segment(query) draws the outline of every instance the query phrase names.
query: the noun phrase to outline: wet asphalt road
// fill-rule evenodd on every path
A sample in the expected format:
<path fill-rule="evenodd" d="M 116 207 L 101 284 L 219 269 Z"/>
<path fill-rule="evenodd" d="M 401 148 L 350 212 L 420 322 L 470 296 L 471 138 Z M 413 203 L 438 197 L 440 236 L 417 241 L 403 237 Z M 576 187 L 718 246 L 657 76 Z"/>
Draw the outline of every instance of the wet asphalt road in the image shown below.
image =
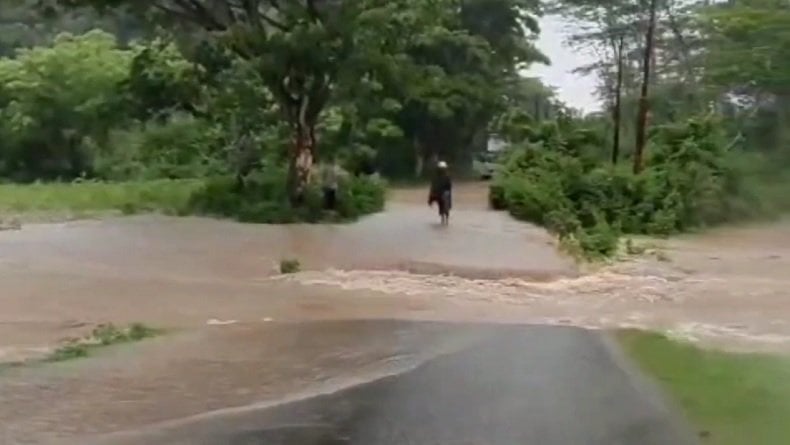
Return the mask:
<path fill-rule="evenodd" d="M 662 400 L 651 383 L 636 373 L 605 337 L 598 333 L 575 328 L 531 326 L 478 328 L 482 333 L 465 347 L 455 352 L 436 357 L 408 371 L 335 393 L 268 408 L 208 416 L 133 435 L 110 437 L 94 443 L 136 445 L 141 444 L 318 445 L 402 445 L 413 444 L 502 445 L 525 444 L 550 445 L 681 445 L 698 443 L 689 429 Z"/>

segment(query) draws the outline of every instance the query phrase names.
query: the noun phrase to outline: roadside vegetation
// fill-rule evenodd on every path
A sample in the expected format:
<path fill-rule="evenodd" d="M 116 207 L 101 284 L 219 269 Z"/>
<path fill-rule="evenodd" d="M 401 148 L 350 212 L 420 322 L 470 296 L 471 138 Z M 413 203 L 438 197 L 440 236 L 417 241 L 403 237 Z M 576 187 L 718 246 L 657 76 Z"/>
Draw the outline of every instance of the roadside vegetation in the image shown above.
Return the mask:
<path fill-rule="evenodd" d="M 96 327 L 89 335 L 80 338 L 70 339 L 66 341 L 42 360 L 45 362 L 58 362 L 87 357 L 97 348 L 105 347 L 120 344 L 136 342 L 159 335 L 163 332 L 140 323 L 134 323 L 124 327 L 117 327 L 112 324 L 104 324 Z"/>
<path fill-rule="evenodd" d="M 634 173 L 630 166 L 608 165 L 596 156 L 602 142 L 593 132 L 572 121 L 543 124 L 513 148 L 502 169 L 492 183 L 490 197 L 492 207 L 508 210 L 514 217 L 541 225 L 557 235 L 566 249 L 587 258 L 609 257 L 617 252 L 621 235 L 643 235 L 666 236 L 721 224 L 775 216 L 789 206 L 783 195 L 767 191 L 768 187 L 780 185 L 790 191 L 790 181 L 770 173 L 771 166 L 765 157 L 728 149 L 726 135 L 715 117 L 707 116 L 689 120 L 681 124 L 668 124 L 653 129 L 649 155 L 640 173 Z"/>
<path fill-rule="evenodd" d="M 577 47 L 595 49 L 603 58 L 580 70 L 596 73 L 601 81 L 598 93 L 605 111 L 591 114 L 565 113 L 551 119 L 538 119 L 528 110 L 510 110 L 493 123 L 501 136 L 510 143 L 503 165 L 490 187 L 491 207 L 509 211 L 514 217 L 544 226 L 559 237 L 564 248 L 586 259 L 608 258 L 617 252 L 621 235 L 665 236 L 722 224 L 773 217 L 789 209 L 790 175 L 786 174 L 790 158 L 790 98 L 786 93 L 790 83 L 790 33 L 790 10 L 786 5 L 755 0 L 722 3 L 665 1 L 636 3 L 630 1 L 560 0 L 553 4 L 561 13 L 584 23 L 568 42 Z"/>
<path fill-rule="evenodd" d="M 268 168 L 255 174 L 248 175 L 242 188 L 238 187 L 236 178 L 229 176 L 211 178 L 195 191 L 183 205 L 184 213 L 194 213 L 222 217 L 230 217 L 244 222 L 267 223 L 322 222 L 320 221 L 337 222 L 353 220 L 364 215 L 381 211 L 384 207 L 386 194 L 386 183 L 379 178 L 366 176 L 356 177 L 346 176 L 340 179 L 334 211 L 325 210 L 320 184 L 310 184 L 305 187 L 302 201 L 295 205 L 289 201 L 284 185 L 286 174 L 283 169 Z"/>
<path fill-rule="evenodd" d="M 659 334 L 635 331 L 618 332 L 618 337 L 625 350 L 640 366 L 643 370 L 657 379 L 675 402 L 695 425 L 704 444 L 717 445 L 741 445 L 754 444 L 777 445 L 785 444 L 790 436 L 790 425 L 787 421 L 790 416 L 790 357 L 756 354 L 740 354 L 701 349 L 693 345 L 671 339 Z"/>
<path fill-rule="evenodd" d="M 269 2 L 245 13 L 223 14 L 223 6 L 233 10 L 238 2 L 102 1 L 98 0 L 60 1 L 12 0 L 0 10 L 0 184 L 0 213 L 71 211 L 77 213 L 103 210 L 208 215 L 265 223 L 348 221 L 384 208 L 386 178 L 399 181 L 426 177 L 436 156 L 448 161 L 461 174 L 471 167 L 472 154 L 484 149 L 489 123 L 517 97 L 520 104 L 538 104 L 548 112 L 561 107 L 538 80 L 520 78 L 519 70 L 547 60 L 532 44 L 539 31 L 534 21 L 539 11 L 537 3 L 523 0 L 487 1 L 479 0 L 426 2 L 419 0 L 337 2 L 320 6 L 311 1 Z M 342 169 L 335 210 L 324 209 L 321 168 L 336 161 Z"/>
<path fill-rule="evenodd" d="M 773 1 L 751 0 L 728 2 L 553 0 L 541 3 L 528 0 L 355 1 L 317 7 L 311 2 L 274 3 L 243 14 L 222 14 L 202 1 L 184 3 L 88 0 L 68 1 L 13 0 L 0 14 L 0 183 L 0 213 L 67 211 L 77 214 L 105 211 L 208 215 L 262 223 L 348 221 L 384 208 L 386 182 L 373 172 L 399 184 L 424 178 L 437 158 L 449 161 L 457 178 L 466 175 L 491 134 L 507 142 L 503 165 L 491 185 L 491 205 L 556 233 L 568 251 L 590 260 L 615 254 L 622 235 L 640 234 L 664 236 L 731 222 L 770 217 L 787 209 L 790 155 L 790 65 L 789 8 Z M 592 49 L 602 57 L 579 70 L 598 75 L 601 112 L 585 113 L 564 105 L 542 81 L 521 76 L 522 69 L 549 61 L 533 44 L 539 33 L 535 18 L 548 9 L 580 24 L 568 43 L 580 49 Z M 342 167 L 336 208 L 327 212 L 323 200 L 321 168 L 335 161 Z"/>

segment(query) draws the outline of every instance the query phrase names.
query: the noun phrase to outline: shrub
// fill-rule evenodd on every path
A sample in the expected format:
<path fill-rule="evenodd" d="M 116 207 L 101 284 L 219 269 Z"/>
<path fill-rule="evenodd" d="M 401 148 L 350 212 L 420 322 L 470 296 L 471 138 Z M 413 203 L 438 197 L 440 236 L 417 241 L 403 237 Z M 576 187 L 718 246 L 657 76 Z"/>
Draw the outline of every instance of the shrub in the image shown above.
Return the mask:
<path fill-rule="evenodd" d="M 142 323 L 133 323 L 126 327 L 120 328 L 111 323 L 101 324 L 94 328 L 90 336 L 84 340 L 89 343 L 96 343 L 105 346 L 121 343 L 132 342 L 155 336 L 161 332 Z"/>
<path fill-rule="evenodd" d="M 55 362 L 71 360 L 74 359 L 87 357 L 89 354 L 89 345 L 82 343 L 78 340 L 71 340 L 58 347 L 50 355 L 46 357 L 45 361 Z"/>
<path fill-rule="evenodd" d="M 354 177 L 346 177 L 340 183 L 338 194 L 338 213 L 343 218 L 350 219 L 357 218 L 361 216 L 382 211 L 384 207 L 386 199 L 386 185 L 383 180 L 375 176 L 356 176 Z"/>
<path fill-rule="evenodd" d="M 166 178 L 173 179 L 206 177 L 219 174 L 227 169 L 227 161 L 220 149 L 223 145 L 221 132 L 218 128 L 203 120 L 184 114 L 175 114 L 160 122 L 151 121 L 129 129 L 115 131 L 110 134 L 110 149 L 103 150 L 96 147 L 93 151 L 99 153 L 95 161 L 95 171 L 100 177 L 112 180 L 145 179 L 153 179 Z"/>
<path fill-rule="evenodd" d="M 531 132 L 527 141 L 518 146 L 492 184 L 489 192 L 490 206 L 508 210 L 514 217 L 541 225 L 559 237 L 567 249 L 587 257 L 601 257 L 616 253 L 620 233 L 660 235 L 664 236 L 700 227 L 727 222 L 762 213 L 760 200 L 754 198 L 754 188 L 744 180 L 737 167 L 743 156 L 728 149 L 719 126 L 713 119 L 693 119 L 684 123 L 656 128 L 651 135 L 648 160 L 644 171 L 637 176 L 624 168 L 603 165 L 589 156 L 591 138 L 586 131 L 576 129 L 566 123 L 562 126 L 542 126 L 540 131 Z"/>
<path fill-rule="evenodd" d="M 0 58 L 0 136 L 4 145 L 0 154 L 4 161 L 0 173 L 15 180 L 28 181 L 39 179 L 73 179 L 92 172 L 92 153 L 84 143 L 86 139 L 101 139 L 108 130 L 123 122 L 126 116 L 117 103 L 117 88 L 127 75 L 133 55 L 132 51 L 119 48 L 115 36 L 99 30 L 94 30 L 81 35 L 59 34 L 50 45 L 18 50 L 13 58 Z"/>
<path fill-rule="evenodd" d="M 294 259 L 285 259 L 280 261 L 280 274 L 291 274 L 299 272 L 301 269 L 301 264 L 298 260 Z"/>
<path fill-rule="evenodd" d="M 266 223 L 275 224 L 301 222 L 315 223 L 323 221 L 342 220 L 352 220 L 364 215 L 380 211 L 384 208 L 386 185 L 382 180 L 370 177 L 346 177 L 339 182 L 336 212 L 325 211 L 322 192 L 318 184 L 311 184 L 305 192 L 303 203 L 296 208 L 290 204 L 285 187 L 287 174 L 285 168 L 269 166 L 260 171 L 247 176 L 241 184 L 236 178 L 226 176 L 209 179 L 205 186 L 194 193 L 187 206 L 189 213 L 223 217 L 231 217 L 243 222 Z"/>
<path fill-rule="evenodd" d="M 582 229 L 578 231 L 578 238 L 580 246 L 585 255 L 592 258 L 601 257 L 607 257 L 615 253 L 618 247 L 619 239 L 619 231 L 602 218 L 592 227 Z"/>
<path fill-rule="evenodd" d="M 507 210 L 507 202 L 505 198 L 505 187 L 503 183 L 505 181 L 498 181 L 496 182 L 492 182 L 489 187 L 489 191 L 488 198 L 490 207 L 494 210 Z"/>
<path fill-rule="evenodd" d="M 145 325 L 141 323 L 133 323 L 126 327 L 117 327 L 111 323 L 106 324 L 102 324 L 93 329 L 90 335 L 80 338 L 69 339 L 56 349 L 50 354 L 44 358 L 44 361 L 55 362 L 87 357 L 94 348 L 118 344 L 135 342 L 161 334 L 163 331 Z"/>

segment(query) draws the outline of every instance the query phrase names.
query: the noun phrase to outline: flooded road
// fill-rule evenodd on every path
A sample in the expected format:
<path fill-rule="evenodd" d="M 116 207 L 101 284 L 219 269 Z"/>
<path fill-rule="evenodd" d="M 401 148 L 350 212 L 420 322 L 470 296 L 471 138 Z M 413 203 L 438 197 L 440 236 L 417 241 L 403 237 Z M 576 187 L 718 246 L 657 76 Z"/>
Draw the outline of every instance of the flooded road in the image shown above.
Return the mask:
<path fill-rule="evenodd" d="M 450 272 L 464 276 L 491 278 L 513 276 L 542 280 L 577 274 L 572 262 L 556 254 L 550 237 L 538 228 L 517 223 L 505 215 L 485 211 L 485 189 L 480 187 L 460 188 L 457 198 L 457 217 L 450 228 L 439 227 L 435 213 L 422 202 L 424 190 L 398 192 L 389 210 L 351 225 L 327 226 L 302 225 L 286 226 L 247 225 L 208 219 L 149 216 L 26 226 L 21 230 L 0 232 L 0 278 L 4 291 L 0 297 L 0 362 L 38 353 L 50 342 L 105 321 L 123 322 L 136 321 L 175 327 L 192 326 L 214 319 L 257 320 L 324 316 L 357 318 L 363 313 L 373 316 L 395 316 L 409 305 L 408 299 L 392 298 L 394 314 L 386 300 L 359 299 L 347 310 L 348 293 L 329 289 L 318 291 L 293 283 L 277 283 L 269 280 L 277 271 L 281 259 L 297 259 L 306 270 L 397 270 L 424 273 Z M 309 298 L 294 305 L 297 296 L 316 296 L 318 301 Z M 421 206 L 411 202 L 419 196 Z M 327 300 L 332 293 L 339 301 Z"/>
<path fill-rule="evenodd" d="M 690 429 L 667 409 L 655 390 L 622 365 L 606 343 L 593 333 L 576 328 L 467 325 L 444 326 L 444 336 L 455 339 L 456 347 L 400 372 L 332 393 L 272 406 L 254 406 L 195 417 L 133 433 L 113 434 L 92 444 L 139 445 L 156 443 L 202 445 L 224 444 L 309 445 L 407 445 L 481 444 L 502 445 L 525 444 L 560 445 L 689 445 L 698 443 Z M 400 323 L 394 326 L 419 331 L 436 325 Z M 382 324 L 384 330 L 394 325 Z"/>
<path fill-rule="evenodd" d="M 511 324 L 575 325 L 593 328 L 638 327 L 657 328 L 709 344 L 733 349 L 790 351 L 790 224 L 726 229 L 661 243 L 662 257 L 644 256 L 582 272 L 572 261 L 557 253 L 552 240 L 543 230 L 486 210 L 484 184 L 460 186 L 450 227 L 440 227 L 435 212 L 427 207 L 423 190 L 397 190 L 387 211 L 347 226 L 258 226 L 206 219 L 148 216 L 25 226 L 21 230 L 0 232 L 0 363 L 42 356 L 63 338 L 88 332 L 97 324 L 139 322 L 172 330 L 172 334 L 136 345 L 110 350 L 88 360 L 0 371 L 0 443 L 38 443 L 137 428 L 212 411 L 330 390 L 397 372 L 462 346 L 477 332 L 452 330 L 443 324 L 393 325 L 391 320 Z M 298 258 L 305 272 L 284 276 L 276 273 L 280 259 Z"/>

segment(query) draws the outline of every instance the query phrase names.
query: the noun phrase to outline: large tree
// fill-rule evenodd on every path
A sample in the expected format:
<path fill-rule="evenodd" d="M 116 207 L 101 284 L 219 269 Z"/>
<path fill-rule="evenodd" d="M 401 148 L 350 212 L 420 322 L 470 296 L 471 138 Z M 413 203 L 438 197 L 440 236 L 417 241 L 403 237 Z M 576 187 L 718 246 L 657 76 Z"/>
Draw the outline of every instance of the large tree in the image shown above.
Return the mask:
<path fill-rule="evenodd" d="M 555 0 L 553 3 L 557 11 L 574 18 L 574 31 L 569 39 L 570 46 L 598 55 L 597 60 L 578 69 L 582 74 L 595 74 L 600 81 L 599 94 L 611 116 L 612 126 L 612 160 L 616 162 L 625 143 L 620 133 L 638 137 L 642 121 L 631 116 L 639 112 L 641 89 L 646 68 L 649 73 L 649 94 L 650 115 L 658 122 L 679 120 L 699 112 L 704 103 L 697 57 L 702 48 L 696 23 L 696 13 L 702 0 L 658 0 L 654 3 L 649 0 Z M 646 59 L 647 30 L 652 28 L 651 51 Z M 654 26 L 650 26 L 652 14 L 655 18 Z M 628 144 L 633 148 L 640 143 Z"/>
<path fill-rule="evenodd" d="M 292 142 L 289 154 L 289 194 L 297 202 L 302 196 L 317 154 L 316 127 L 321 113 L 329 102 L 340 81 L 375 76 L 377 65 L 389 61 L 385 56 L 399 53 L 399 38 L 412 34 L 413 25 L 435 22 L 431 16 L 452 13 L 453 0 L 428 2 L 413 0 L 366 0 L 346 1 L 324 0 L 154 0 L 146 2 L 127 0 L 60 0 L 61 4 L 73 7 L 92 6 L 100 10 L 123 10 L 184 28 L 229 50 L 246 60 L 256 68 L 292 130 Z"/>
<path fill-rule="evenodd" d="M 463 166 L 469 164 L 471 151 L 485 146 L 488 127 L 493 118 L 507 107 L 512 85 L 518 82 L 520 70 L 534 63 L 548 63 L 548 59 L 535 47 L 534 40 L 539 32 L 536 16 L 540 13 L 539 2 L 533 0 L 457 0 L 459 14 L 444 17 L 443 31 L 426 33 L 424 37 L 413 41 L 405 50 L 415 64 L 407 81 L 402 83 L 404 106 L 398 121 L 412 142 L 417 174 L 421 172 L 424 161 L 440 156 Z"/>
<path fill-rule="evenodd" d="M 633 84 L 632 75 L 629 71 L 629 58 L 638 46 L 640 4 L 630 0 L 558 0 L 555 6 L 558 10 L 568 14 L 574 18 L 576 30 L 568 39 L 571 46 L 598 55 L 598 60 L 585 66 L 578 67 L 577 72 L 584 74 L 596 74 L 601 82 L 599 93 L 610 113 L 613 130 L 612 134 L 611 161 L 616 164 L 620 158 L 623 105 L 623 97 L 625 93 L 626 83 Z"/>
<path fill-rule="evenodd" d="M 639 107 L 637 117 L 636 139 L 633 166 L 634 173 L 640 173 L 643 167 L 643 155 L 644 149 L 647 139 L 647 131 L 649 107 L 649 98 L 648 98 L 651 75 L 655 76 L 655 70 L 653 68 L 655 37 L 657 4 L 657 0 L 650 0 L 648 12 L 648 17 L 647 28 L 645 32 L 645 42 L 643 50 L 642 75 L 642 80 L 639 99 Z"/>

